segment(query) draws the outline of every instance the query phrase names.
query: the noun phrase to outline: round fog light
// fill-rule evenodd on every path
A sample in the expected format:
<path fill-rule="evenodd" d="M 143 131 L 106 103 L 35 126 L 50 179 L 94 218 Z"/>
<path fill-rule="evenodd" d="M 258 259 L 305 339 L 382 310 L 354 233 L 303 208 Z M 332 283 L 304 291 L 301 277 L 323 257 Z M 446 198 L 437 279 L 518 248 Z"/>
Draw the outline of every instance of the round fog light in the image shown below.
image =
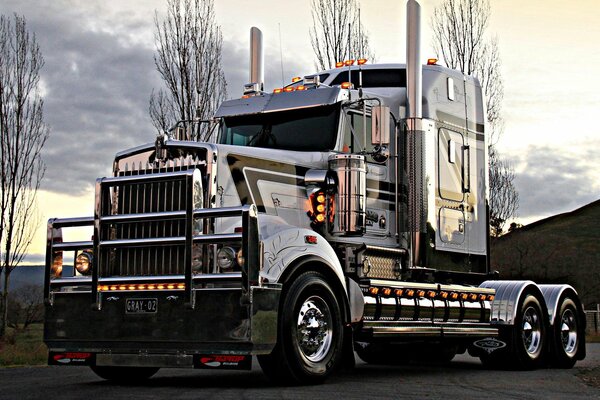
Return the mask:
<path fill-rule="evenodd" d="M 221 270 L 229 270 L 233 268 L 234 264 L 235 257 L 236 257 L 234 249 L 230 247 L 223 247 L 218 251 L 217 256 L 217 264 Z"/>
<path fill-rule="evenodd" d="M 81 252 L 83 253 L 78 254 L 75 260 L 75 268 L 79 274 L 84 275 L 89 275 L 91 271 L 92 257 L 91 253 L 85 252 Z"/>

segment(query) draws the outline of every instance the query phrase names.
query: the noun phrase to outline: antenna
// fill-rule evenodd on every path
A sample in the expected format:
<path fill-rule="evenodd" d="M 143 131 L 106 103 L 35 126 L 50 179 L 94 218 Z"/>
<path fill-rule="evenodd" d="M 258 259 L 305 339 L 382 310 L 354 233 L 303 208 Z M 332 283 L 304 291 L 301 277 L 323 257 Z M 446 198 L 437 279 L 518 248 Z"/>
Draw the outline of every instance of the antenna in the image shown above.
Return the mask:
<path fill-rule="evenodd" d="M 285 86 L 284 81 L 284 72 L 283 63 L 282 48 L 281 29 L 280 23 L 278 23 L 279 34 L 280 46 L 280 53 L 281 73 L 281 87 L 283 87 Z"/>

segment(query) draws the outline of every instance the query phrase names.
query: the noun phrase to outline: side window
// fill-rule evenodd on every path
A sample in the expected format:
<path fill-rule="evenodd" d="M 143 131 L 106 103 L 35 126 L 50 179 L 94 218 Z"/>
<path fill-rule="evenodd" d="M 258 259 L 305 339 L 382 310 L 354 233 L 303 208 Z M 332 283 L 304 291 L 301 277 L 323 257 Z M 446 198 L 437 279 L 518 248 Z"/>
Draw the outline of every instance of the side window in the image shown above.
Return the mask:
<path fill-rule="evenodd" d="M 362 112 L 352 111 L 346 112 L 343 129 L 344 133 L 344 138 L 341 151 L 347 153 L 358 153 L 365 150 L 369 152 L 373 151 L 373 146 L 371 143 L 371 116 L 367 115 L 365 119 Z M 366 128 L 364 125 L 366 122 Z"/>
<path fill-rule="evenodd" d="M 439 196 L 444 199 L 455 201 L 462 201 L 464 197 L 463 190 L 463 176 L 464 172 L 463 147 L 464 149 L 463 135 L 457 132 L 442 128 L 438 134 L 438 180 Z"/>

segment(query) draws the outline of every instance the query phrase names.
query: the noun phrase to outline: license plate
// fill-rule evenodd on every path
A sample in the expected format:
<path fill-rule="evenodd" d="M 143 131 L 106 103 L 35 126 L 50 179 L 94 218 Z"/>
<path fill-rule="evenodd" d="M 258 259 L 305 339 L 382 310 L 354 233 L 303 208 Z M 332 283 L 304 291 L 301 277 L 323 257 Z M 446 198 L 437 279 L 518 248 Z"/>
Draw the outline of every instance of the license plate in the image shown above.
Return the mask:
<path fill-rule="evenodd" d="M 126 313 L 136 314 L 155 313 L 157 312 L 157 298 L 141 298 L 139 299 L 126 299 Z"/>

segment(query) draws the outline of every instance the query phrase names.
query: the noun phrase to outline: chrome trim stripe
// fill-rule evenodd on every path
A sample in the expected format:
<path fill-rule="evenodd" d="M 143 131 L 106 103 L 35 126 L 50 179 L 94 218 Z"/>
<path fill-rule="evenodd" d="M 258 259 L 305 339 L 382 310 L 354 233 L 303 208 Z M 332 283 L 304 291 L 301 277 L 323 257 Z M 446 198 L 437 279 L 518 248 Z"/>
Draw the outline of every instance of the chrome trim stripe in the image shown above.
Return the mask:
<path fill-rule="evenodd" d="M 121 277 L 99 278 L 98 283 L 103 285 L 133 283 L 134 284 L 145 283 L 162 282 L 166 283 L 173 282 L 180 282 L 184 280 L 185 276 L 183 275 L 167 275 L 163 276 L 141 276 Z M 192 280 L 196 283 L 203 283 L 227 281 L 235 281 L 240 280 L 242 276 L 240 272 L 235 272 L 233 273 L 211 274 L 193 275 Z M 92 277 L 70 277 L 68 278 L 57 278 L 52 280 L 50 284 L 58 286 L 79 285 L 88 285 L 92 283 Z"/>
<path fill-rule="evenodd" d="M 149 181 L 155 182 L 168 181 L 172 181 L 173 179 L 182 178 L 193 175 L 195 169 L 189 169 L 187 170 L 171 172 L 165 172 L 153 174 L 149 174 L 133 175 L 103 178 L 101 181 L 102 184 L 112 186 L 112 185 L 128 183 L 143 183 Z"/>

